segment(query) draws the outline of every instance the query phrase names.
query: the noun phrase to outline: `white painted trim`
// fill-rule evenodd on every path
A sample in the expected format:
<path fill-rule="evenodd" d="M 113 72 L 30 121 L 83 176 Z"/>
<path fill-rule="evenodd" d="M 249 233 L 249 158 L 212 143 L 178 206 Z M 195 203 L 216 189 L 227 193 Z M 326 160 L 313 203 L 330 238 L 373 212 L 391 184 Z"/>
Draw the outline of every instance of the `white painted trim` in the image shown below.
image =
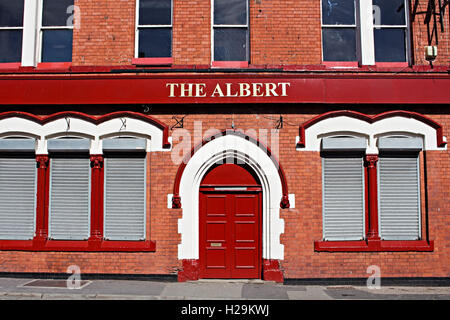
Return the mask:
<path fill-rule="evenodd" d="M 171 56 L 173 56 L 173 0 L 171 0 L 171 24 L 169 25 L 140 25 L 139 22 L 139 18 L 140 0 L 136 0 L 135 5 L 135 44 L 134 56 L 135 58 L 139 58 L 138 54 L 139 46 L 139 29 L 152 28 L 165 28 L 170 29 L 172 30 L 171 45 Z"/>
<path fill-rule="evenodd" d="M 375 65 L 375 49 L 374 40 L 373 17 L 373 9 L 372 0 L 359 0 L 359 4 L 356 4 L 358 8 L 359 14 L 357 18 L 359 22 L 358 24 L 360 44 L 360 61 L 362 65 Z"/>
<path fill-rule="evenodd" d="M 214 22 L 214 1 L 216 0 L 211 0 L 210 2 L 211 18 L 211 30 L 210 34 L 211 42 L 211 63 L 215 61 L 216 61 L 214 55 L 215 49 L 214 51 L 215 46 L 214 33 L 215 28 L 246 28 L 247 30 L 247 44 L 246 61 L 250 61 L 250 41 L 251 43 L 250 34 L 250 30 L 249 26 L 250 22 L 249 23 L 250 17 L 250 12 L 249 0 L 246 1 L 246 19 L 246 24 L 244 25 L 219 25 L 221 24 L 216 25 Z"/>
<path fill-rule="evenodd" d="M 377 121 L 372 124 L 362 120 L 347 116 L 337 116 L 339 117 L 328 118 L 316 123 L 305 130 L 305 148 L 296 148 L 300 151 L 320 151 L 321 142 L 321 138 L 342 135 L 347 135 L 359 137 L 367 137 L 368 141 L 366 152 L 368 154 L 378 154 L 377 141 L 378 137 L 393 135 L 404 135 L 424 138 L 424 150 L 447 150 L 447 147 L 442 148 L 438 147 L 436 129 L 416 119 L 399 116 L 384 119 Z"/>
<path fill-rule="evenodd" d="M 288 196 L 290 207 L 290 209 L 295 209 L 295 194 L 289 194 Z"/>
<path fill-rule="evenodd" d="M 180 181 L 180 194 L 182 206 L 182 218 L 178 220 L 178 231 L 181 235 L 181 242 L 178 246 L 178 259 L 199 259 L 199 190 L 201 181 L 208 170 L 213 164 L 228 157 L 235 157 L 240 161 L 247 164 L 254 170 L 261 182 L 263 191 L 262 226 L 262 258 L 284 260 L 284 246 L 280 241 L 280 236 L 284 231 L 284 220 L 280 218 L 280 208 L 279 204 L 282 197 L 282 184 L 276 166 L 270 157 L 257 145 L 239 136 L 233 135 L 226 135 L 215 139 L 207 143 L 195 153 L 186 166 Z"/>
<path fill-rule="evenodd" d="M 37 143 L 36 154 L 47 154 L 47 139 L 64 136 L 77 136 L 92 139 L 90 153 L 93 154 L 102 154 L 102 139 L 107 138 L 121 136 L 133 136 L 147 139 L 147 152 L 158 151 L 166 151 L 163 147 L 163 130 L 150 123 L 137 119 L 124 117 L 114 118 L 97 125 L 85 120 L 70 117 L 58 119 L 42 125 L 30 120 L 18 117 L 0 119 L 0 137 L 15 135 L 19 132 L 22 135 L 33 137 L 37 139 Z M 124 129 L 122 120 L 126 121 L 126 126 Z"/>
<path fill-rule="evenodd" d="M 38 11 L 38 1 L 34 0 L 24 0 L 24 15 L 23 28 L 22 49 L 22 53 L 21 64 L 23 67 L 36 66 L 36 51 L 37 33 Z"/>

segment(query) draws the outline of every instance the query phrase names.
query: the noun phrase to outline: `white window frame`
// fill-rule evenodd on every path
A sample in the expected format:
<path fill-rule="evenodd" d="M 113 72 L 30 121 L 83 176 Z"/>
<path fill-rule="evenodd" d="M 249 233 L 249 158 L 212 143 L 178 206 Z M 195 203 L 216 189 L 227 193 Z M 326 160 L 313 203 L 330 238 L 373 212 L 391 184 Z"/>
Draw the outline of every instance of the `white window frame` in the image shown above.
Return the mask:
<path fill-rule="evenodd" d="M 375 56 L 375 46 L 374 31 L 376 27 L 381 27 L 378 25 L 374 25 L 373 12 L 373 0 L 355 0 L 355 5 L 356 41 L 356 55 L 358 62 L 362 65 L 376 65 Z M 410 32 L 409 9 L 409 0 L 403 0 L 405 4 L 405 16 L 406 26 L 403 27 L 406 29 L 406 59 L 405 63 L 411 64 L 411 41 Z M 324 28 L 330 27 L 339 28 L 337 27 L 347 28 L 354 27 L 351 25 L 323 25 L 322 13 L 322 2 L 327 0 L 321 0 L 320 7 L 320 11 L 321 31 Z M 322 61 L 325 62 L 323 54 L 323 37 L 322 40 Z M 396 28 L 401 28 L 404 26 L 390 26 Z M 382 25 L 383 29 L 389 26 Z M 400 61 L 397 63 L 401 63 L 404 61 Z"/>
<path fill-rule="evenodd" d="M 403 25 L 387 25 L 377 24 L 373 23 L 373 29 L 401 29 L 405 30 L 405 51 L 406 49 L 405 56 L 406 58 L 404 62 L 408 63 L 408 65 L 411 61 L 411 54 L 410 56 L 411 48 L 410 23 L 409 19 L 410 15 L 409 0 L 402 0 L 404 1 L 405 11 L 405 24 Z M 374 60 L 375 58 L 375 41 L 374 43 Z"/>
<path fill-rule="evenodd" d="M 250 9 L 249 4 L 249 0 L 246 0 L 246 24 L 244 25 L 218 25 L 214 24 L 214 5 L 215 0 L 211 0 L 211 62 L 212 62 L 216 61 L 214 55 L 215 49 L 215 45 L 214 32 L 215 28 L 246 28 L 247 30 L 247 49 L 246 56 L 247 56 L 245 61 L 249 62 L 250 58 L 250 39 L 249 16 L 249 11 Z"/>
<path fill-rule="evenodd" d="M 37 41 L 36 52 L 37 62 L 40 63 L 42 62 L 43 39 L 43 31 L 48 30 L 72 30 L 72 34 L 74 29 L 73 25 L 71 26 L 44 26 L 42 25 L 43 15 L 43 2 L 46 0 L 38 0 L 38 8 L 37 29 Z M 72 51 L 73 49 L 73 43 L 72 45 Z M 72 61 L 67 61 L 70 62 Z"/>
<path fill-rule="evenodd" d="M 136 9 L 135 18 L 135 51 L 134 56 L 135 58 L 139 58 L 139 30 L 141 29 L 160 28 L 164 28 L 171 29 L 172 33 L 171 40 L 171 53 L 170 57 L 174 56 L 173 55 L 173 0 L 171 0 L 171 24 L 169 25 L 140 25 L 139 22 L 139 18 L 140 0 L 136 0 L 136 6 L 135 11 Z M 153 57 L 156 58 L 170 58 L 168 57 Z"/>
<path fill-rule="evenodd" d="M 355 0 L 355 10 L 354 15 L 355 21 L 354 25 L 347 25 L 343 24 L 339 25 L 333 25 L 323 24 L 323 17 L 322 2 L 327 0 L 321 0 L 320 5 L 320 11 L 321 33 L 321 40 L 322 38 L 321 45 L 321 55 L 322 61 L 327 62 L 329 62 L 324 60 L 324 51 L 323 30 L 327 28 L 347 28 L 345 29 L 353 28 L 355 29 L 355 33 L 358 39 L 358 18 L 357 11 L 358 13 L 357 6 L 358 0 Z M 357 52 L 355 54 L 357 60 L 358 58 L 358 41 L 356 41 L 357 45 L 357 49 L 356 47 Z M 350 62 L 352 61 L 347 61 Z"/>
<path fill-rule="evenodd" d="M 21 55 L 23 51 L 24 39 L 24 32 L 25 14 L 25 0 L 23 0 L 24 2 L 24 6 L 23 17 L 22 26 L 20 27 L 0 27 L 0 31 L 7 31 L 18 30 L 22 30 L 22 50 Z M 13 62 L 4 62 L 7 63 L 19 63 L 22 61 L 15 61 Z"/>

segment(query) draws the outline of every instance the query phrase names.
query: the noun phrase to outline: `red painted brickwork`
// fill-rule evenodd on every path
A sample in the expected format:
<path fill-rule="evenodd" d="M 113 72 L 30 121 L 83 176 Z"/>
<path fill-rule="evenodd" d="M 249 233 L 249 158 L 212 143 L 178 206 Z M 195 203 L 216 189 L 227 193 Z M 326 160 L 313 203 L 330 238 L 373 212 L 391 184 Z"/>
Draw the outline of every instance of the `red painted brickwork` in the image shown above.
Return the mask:
<path fill-rule="evenodd" d="M 289 189 L 296 197 L 296 208 L 281 210 L 281 216 L 285 222 L 285 233 L 280 237 L 285 250 L 285 258 L 280 264 L 286 278 L 367 277 L 366 270 L 369 265 L 379 265 L 383 277 L 450 277 L 450 238 L 448 234 L 450 223 L 450 178 L 450 151 L 426 151 L 426 171 L 422 170 L 422 203 L 429 221 L 429 235 L 435 246 L 434 252 L 392 252 L 346 253 L 314 252 L 314 241 L 322 238 L 322 215 L 321 160 L 318 153 L 297 151 L 295 147 L 295 138 L 298 134 L 298 125 L 327 110 L 323 107 L 310 107 L 304 106 L 301 111 L 286 107 L 283 114 L 285 122 L 283 129 L 279 130 L 280 140 L 279 158 L 286 175 Z M 172 193 L 175 176 L 178 166 L 173 163 L 170 152 L 155 152 L 150 154 L 149 199 L 150 213 L 149 226 L 149 239 L 156 241 L 156 252 L 144 253 L 122 253 L 30 252 L 4 251 L 0 252 L 0 272 L 47 272 L 64 273 L 69 265 L 75 264 L 81 267 L 81 273 L 156 274 L 175 274 L 182 266 L 177 257 L 177 253 L 180 236 L 177 232 L 178 219 L 181 218 L 181 209 L 167 209 L 167 194 Z M 225 129 L 230 127 L 233 120 L 236 127 L 246 130 L 273 129 L 278 115 L 271 113 L 260 114 L 253 108 L 248 107 L 252 112 L 231 115 L 225 107 L 214 114 L 204 110 L 190 115 L 184 119 L 185 127 L 194 138 L 194 122 L 202 120 L 203 134 L 210 128 Z M 443 113 L 427 114 L 424 108 L 418 107 L 414 111 L 421 112 L 443 125 L 445 136 L 450 136 L 450 115 Z M 176 124 L 171 114 L 154 114 L 156 118 L 170 125 Z M 358 111 L 366 113 L 380 113 L 379 106 L 359 108 Z"/>
<path fill-rule="evenodd" d="M 250 65 L 318 65 L 322 64 L 321 33 L 321 13 L 320 0 L 299 0 L 295 1 L 277 0 L 250 0 Z M 79 6 L 81 15 L 81 29 L 74 29 L 73 66 L 86 65 L 90 66 L 129 65 L 134 57 L 135 35 L 135 0 L 105 1 L 75 0 L 75 4 Z M 173 0 L 173 53 L 174 65 L 211 65 L 211 0 Z M 412 40 L 414 61 L 414 65 L 428 65 L 424 58 L 424 46 L 428 44 L 427 27 L 423 22 L 426 15 L 416 15 L 412 28 Z M 439 32 L 438 57 L 434 65 L 450 65 L 450 26 L 448 12 L 450 8 L 447 7 L 444 23 L 445 33 Z M 419 0 L 418 12 L 426 10 L 428 0 Z M 411 1 L 411 12 L 414 2 Z"/>

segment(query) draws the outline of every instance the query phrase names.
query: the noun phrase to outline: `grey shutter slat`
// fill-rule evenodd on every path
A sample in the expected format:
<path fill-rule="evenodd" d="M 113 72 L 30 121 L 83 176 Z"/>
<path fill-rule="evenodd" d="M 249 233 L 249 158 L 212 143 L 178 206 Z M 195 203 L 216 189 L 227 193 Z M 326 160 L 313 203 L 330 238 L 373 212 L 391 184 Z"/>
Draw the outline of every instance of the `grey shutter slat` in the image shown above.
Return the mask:
<path fill-rule="evenodd" d="M 385 240 L 414 240 L 420 238 L 420 207 L 418 161 L 418 156 L 412 156 L 408 158 L 402 157 L 383 157 L 379 158 L 379 174 L 378 178 L 379 192 L 379 219 L 380 237 Z"/>
<path fill-rule="evenodd" d="M 345 240 L 360 240 L 364 238 L 364 230 L 365 226 L 364 219 L 364 185 L 363 162 L 361 157 L 353 158 L 323 158 L 323 228 L 324 240 L 334 241 Z"/>
<path fill-rule="evenodd" d="M 35 206 L 36 184 L 36 160 L 33 158 L 0 158 L 0 239 L 23 240 L 33 239 L 35 228 Z"/>
<path fill-rule="evenodd" d="M 113 240 L 141 240 L 145 239 L 145 193 L 146 188 L 145 183 L 146 177 L 145 162 L 145 158 L 120 158 L 113 157 L 105 159 L 105 174 L 104 235 L 106 239 Z"/>
<path fill-rule="evenodd" d="M 51 171 L 50 202 L 50 222 L 49 231 L 51 239 L 72 240 L 83 240 L 88 238 L 90 233 L 90 166 L 89 158 L 52 158 L 50 167 Z"/>

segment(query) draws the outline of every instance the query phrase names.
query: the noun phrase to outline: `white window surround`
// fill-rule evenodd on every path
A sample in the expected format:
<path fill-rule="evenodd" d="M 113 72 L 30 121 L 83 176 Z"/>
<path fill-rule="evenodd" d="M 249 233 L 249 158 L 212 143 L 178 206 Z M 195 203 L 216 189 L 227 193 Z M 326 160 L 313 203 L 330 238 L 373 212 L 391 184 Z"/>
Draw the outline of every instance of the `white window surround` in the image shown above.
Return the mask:
<path fill-rule="evenodd" d="M 43 1 L 45 0 L 37 0 L 38 5 L 37 12 L 37 23 L 36 42 L 35 46 L 36 54 L 36 59 L 37 63 L 38 63 L 42 62 L 43 36 L 43 31 L 48 30 L 74 30 L 73 25 L 71 26 L 43 26 L 42 24 L 43 12 Z"/>
<path fill-rule="evenodd" d="M 279 202 L 282 195 L 282 185 L 277 168 L 271 158 L 257 145 L 239 136 L 233 135 L 227 135 L 214 139 L 196 151 L 187 164 L 180 181 L 180 194 L 182 206 L 182 218 L 178 220 L 178 231 L 181 235 L 181 242 L 178 247 L 178 259 L 199 259 L 199 188 L 202 179 L 210 167 L 215 163 L 228 157 L 233 157 L 247 164 L 254 170 L 261 182 L 263 191 L 262 234 L 262 258 L 284 260 L 284 247 L 280 241 L 280 236 L 284 231 L 284 220 L 280 218 L 280 211 Z"/>
<path fill-rule="evenodd" d="M 91 122 L 77 118 L 67 117 L 63 117 L 52 121 L 42 125 L 34 121 L 19 117 L 0 119 L 0 137 L 11 136 L 23 136 L 37 139 L 36 154 L 48 154 L 47 145 L 47 140 L 51 138 L 70 136 L 83 137 L 91 140 L 90 154 L 102 154 L 102 139 L 114 137 L 125 136 L 138 137 L 147 139 L 147 152 L 160 151 L 171 151 L 163 148 L 163 131 L 159 128 L 151 124 L 141 120 L 126 117 L 120 118 L 114 118 L 97 125 Z"/>
<path fill-rule="evenodd" d="M 357 37 L 356 45 L 357 49 L 357 53 L 356 55 L 361 65 L 375 65 L 375 49 L 374 28 L 379 26 L 374 26 L 373 9 L 372 0 L 355 0 L 356 21 Z M 411 49 L 410 37 L 407 36 L 406 47 L 406 63 L 410 63 L 411 55 L 410 53 Z M 407 35 L 408 35 L 409 25 L 409 0 L 405 0 L 406 5 L 405 8 L 406 23 Z M 332 26 L 322 25 L 322 9 L 321 10 L 321 28 Z M 353 26 L 347 26 L 340 25 L 331 27 L 355 27 Z M 323 60 L 323 49 L 322 51 L 322 62 Z M 324 2 L 328 0 L 320 0 Z M 320 8 L 322 8 L 322 4 L 321 4 Z"/>
<path fill-rule="evenodd" d="M 250 12 L 249 1 L 246 1 L 247 9 L 247 20 L 246 18 L 247 23 L 244 25 L 215 25 L 214 22 L 214 1 L 216 0 L 211 0 L 210 4 L 211 8 L 211 30 L 210 34 L 211 38 L 211 62 L 215 62 L 214 52 L 215 50 L 214 31 L 215 28 L 247 28 L 247 32 L 249 33 L 249 20 Z M 247 61 L 249 61 L 250 57 L 249 58 L 250 52 L 250 37 L 248 33 L 247 42 Z"/>
<path fill-rule="evenodd" d="M 171 0 L 171 24 L 169 25 L 140 25 L 139 22 L 139 16 L 140 0 L 136 0 L 135 15 L 135 51 L 134 56 L 135 58 L 139 58 L 138 54 L 139 48 L 139 29 L 142 28 L 168 28 L 172 29 L 173 27 L 173 0 Z M 173 35 L 172 37 L 172 43 L 173 41 Z"/>
<path fill-rule="evenodd" d="M 424 150 L 447 150 L 447 146 L 443 147 L 438 147 L 436 129 L 416 119 L 399 116 L 387 118 L 371 123 L 362 120 L 347 116 L 336 116 L 338 117 L 327 118 L 312 125 L 305 130 L 305 148 L 297 148 L 298 151 L 314 151 L 319 152 L 321 149 L 321 138 L 344 135 L 367 138 L 367 143 L 366 154 L 378 154 L 379 152 L 377 145 L 378 138 L 386 136 L 401 135 L 415 137 L 422 137 L 424 141 Z M 297 142 L 299 141 L 299 137 L 297 137 Z"/>
<path fill-rule="evenodd" d="M 55 29 L 54 27 L 42 27 L 42 20 L 43 0 L 24 0 L 24 14 L 22 46 L 22 53 L 21 66 L 26 67 L 36 67 L 41 58 L 42 44 L 42 29 Z M 73 26 L 56 27 L 56 29 L 74 29 Z M 76 10 L 75 5 L 73 10 Z M 75 15 L 79 17 L 79 14 Z"/>

